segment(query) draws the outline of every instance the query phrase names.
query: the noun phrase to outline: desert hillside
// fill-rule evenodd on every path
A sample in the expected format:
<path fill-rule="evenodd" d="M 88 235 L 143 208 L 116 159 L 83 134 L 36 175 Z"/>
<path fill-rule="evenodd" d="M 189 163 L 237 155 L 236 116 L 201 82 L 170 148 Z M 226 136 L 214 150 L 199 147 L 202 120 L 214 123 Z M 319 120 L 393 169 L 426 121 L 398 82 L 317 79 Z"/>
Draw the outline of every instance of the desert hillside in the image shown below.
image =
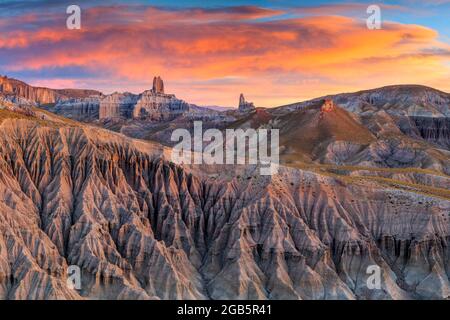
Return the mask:
<path fill-rule="evenodd" d="M 40 117 L 1 110 L 0 141 L 0 299 L 7 299 L 343 299 L 365 299 L 444 298 L 449 296 L 449 197 L 370 178 L 370 172 L 353 179 L 311 169 L 282 168 L 278 174 L 271 177 L 260 176 L 254 167 L 244 167 L 235 175 L 228 173 L 215 178 L 204 177 L 196 168 L 181 168 L 167 161 L 167 149 L 155 144 L 130 139 L 118 134 L 74 122 L 66 122 L 49 114 L 44 121 L 40 109 L 34 109 Z M 423 173 L 398 172 L 398 177 L 449 188 L 448 176 Z M 383 290 L 367 290 L 365 269 L 375 263 L 383 270 Z M 69 264 L 82 268 L 82 291 L 69 290 L 65 283 Z"/>

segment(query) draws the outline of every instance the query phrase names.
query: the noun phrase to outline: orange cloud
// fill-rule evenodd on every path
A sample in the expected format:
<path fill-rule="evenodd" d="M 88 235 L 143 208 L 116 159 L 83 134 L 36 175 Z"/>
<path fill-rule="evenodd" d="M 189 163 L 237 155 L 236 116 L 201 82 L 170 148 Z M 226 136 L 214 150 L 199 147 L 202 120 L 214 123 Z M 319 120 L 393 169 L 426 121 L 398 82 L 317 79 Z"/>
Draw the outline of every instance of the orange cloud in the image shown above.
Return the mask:
<path fill-rule="evenodd" d="M 449 45 L 438 41 L 438 32 L 422 26 L 385 22 L 381 30 L 367 30 L 364 21 L 340 16 L 319 16 L 285 19 L 280 11 L 254 7 L 241 7 L 221 9 L 209 9 L 166 10 L 150 7 L 94 7 L 85 13 L 81 31 L 66 30 L 63 19 L 56 19 L 31 30 L 10 30 L 0 35 L 0 49 L 11 55 L 8 60 L 14 62 L 2 67 L 12 71 L 73 67 L 79 67 L 99 74 L 91 83 L 112 80 L 121 83 L 121 87 L 105 87 L 112 90 L 144 90 L 136 84 L 151 80 L 154 74 L 162 75 L 171 91 L 193 103 L 230 105 L 235 103 L 237 94 L 243 92 L 259 106 L 275 106 L 324 94 L 367 88 L 397 83 L 418 83 L 438 86 L 442 90 L 450 91 Z"/>

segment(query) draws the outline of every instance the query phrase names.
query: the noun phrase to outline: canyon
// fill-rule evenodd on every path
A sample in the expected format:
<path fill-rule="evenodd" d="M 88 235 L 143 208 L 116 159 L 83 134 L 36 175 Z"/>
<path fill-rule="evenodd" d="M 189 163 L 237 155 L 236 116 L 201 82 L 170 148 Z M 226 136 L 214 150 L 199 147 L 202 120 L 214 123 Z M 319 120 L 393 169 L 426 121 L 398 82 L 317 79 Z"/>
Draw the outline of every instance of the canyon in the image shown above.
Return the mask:
<path fill-rule="evenodd" d="M 259 165 L 176 165 L 171 160 L 171 145 L 167 136 L 174 128 L 192 129 L 192 117 L 182 114 L 173 119 L 167 114 L 120 120 L 115 132 L 105 129 L 115 124 L 114 120 L 100 122 L 89 102 L 97 97 L 71 97 L 78 107 L 52 113 L 37 100 L 0 93 L 0 295 L 0 299 L 448 299 L 450 295 L 450 192 L 450 153 L 448 145 L 449 94 L 419 86 L 394 86 L 354 93 L 323 97 L 273 109 L 253 108 L 249 110 L 199 111 L 207 128 L 280 128 L 280 167 L 277 174 L 266 176 L 259 175 Z M 367 288 L 367 266 L 380 266 L 382 278 L 380 291 Z M 79 266 L 82 273 L 80 290 L 69 289 L 66 284 L 69 265 Z M 132 117 L 127 104 L 135 101 L 118 94 L 116 111 Z M 163 94 L 163 83 L 155 77 L 154 86 L 147 94 L 150 100 Z M 80 114 L 87 115 L 82 122 L 75 121 Z"/>

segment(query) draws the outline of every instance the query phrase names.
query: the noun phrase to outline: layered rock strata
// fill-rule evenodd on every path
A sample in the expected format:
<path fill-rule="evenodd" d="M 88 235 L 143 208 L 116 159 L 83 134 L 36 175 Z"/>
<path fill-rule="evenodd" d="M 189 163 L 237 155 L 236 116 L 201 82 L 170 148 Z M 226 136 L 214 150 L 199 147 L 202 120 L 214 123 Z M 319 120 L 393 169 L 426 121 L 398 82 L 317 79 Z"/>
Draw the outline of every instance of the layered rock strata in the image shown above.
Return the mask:
<path fill-rule="evenodd" d="M 416 193 L 387 188 L 372 182 L 348 184 L 343 180 L 307 171 L 282 167 L 277 175 L 264 177 L 258 175 L 259 169 L 249 165 L 238 173 L 224 173 L 236 167 L 211 168 L 220 174 L 215 180 L 206 178 L 194 168 L 182 168 L 160 158 L 161 149 L 108 132 L 84 126 L 39 126 L 33 121 L 5 119 L 0 125 L 0 299 L 278 299 L 363 299 L 448 298 L 450 294 L 449 283 L 450 230 L 449 201 Z M 82 290 L 68 289 L 66 282 L 69 264 L 81 267 Z M 381 269 L 381 289 L 369 290 L 367 267 L 376 265 Z"/>
<path fill-rule="evenodd" d="M 101 95 L 101 93 L 95 90 L 73 89 L 52 89 L 41 87 L 33 87 L 21 81 L 4 76 L 0 76 L 0 93 L 9 94 L 24 98 L 37 103 L 42 104 L 56 103 L 57 101 L 72 98 L 86 98 L 92 95 Z"/>

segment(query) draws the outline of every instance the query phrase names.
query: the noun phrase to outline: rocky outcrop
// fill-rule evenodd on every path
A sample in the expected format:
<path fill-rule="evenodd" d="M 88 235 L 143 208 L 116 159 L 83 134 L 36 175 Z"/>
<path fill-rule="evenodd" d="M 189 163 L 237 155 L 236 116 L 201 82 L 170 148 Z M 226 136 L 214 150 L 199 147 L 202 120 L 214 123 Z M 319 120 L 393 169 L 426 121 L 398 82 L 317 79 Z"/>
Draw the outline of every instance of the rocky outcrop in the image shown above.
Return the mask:
<path fill-rule="evenodd" d="M 325 99 L 324 103 L 321 107 L 321 111 L 322 113 L 331 112 L 337 109 L 332 99 Z"/>
<path fill-rule="evenodd" d="M 50 105 L 45 108 L 52 112 L 60 115 L 64 117 L 79 121 L 94 121 L 99 118 L 100 100 L 100 96 L 93 96 L 86 98 L 72 98 L 60 101 L 54 105 Z"/>
<path fill-rule="evenodd" d="M 111 118 L 109 119 L 118 118 L 122 118 L 126 119 L 131 117 L 134 107 L 138 100 L 138 96 L 130 93 L 114 93 L 101 99 L 100 103 L 99 118 L 102 119 Z"/>
<path fill-rule="evenodd" d="M 256 109 L 253 103 L 251 102 L 247 102 L 245 99 L 244 95 L 242 93 L 240 94 L 238 110 L 241 112 L 245 113 L 250 112 Z"/>
<path fill-rule="evenodd" d="M 359 152 L 363 149 L 361 145 L 353 143 L 349 141 L 335 141 L 327 146 L 326 152 L 324 157 L 323 162 L 328 163 L 339 165 L 343 165 L 344 164 L 349 163 L 357 156 Z"/>
<path fill-rule="evenodd" d="M 164 94 L 164 85 L 163 81 L 160 76 L 156 76 L 158 77 L 154 77 L 153 82 L 152 92 L 159 94 Z"/>
<path fill-rule="evenodd" d="M 154 78 L 153 83 L 153 88 L 138 95 L 127 93 L 115 93 L 101 99 L 100 104 L 99 119 L 112 119 L 116 118 L 129 119 L 135 119 L 155 121 L 171 120 L 184 113 L 190 111 L 190 105 L 184 101 L 176 98 L 175 95 L 164 93 L 164 85 L 162 80 L 159 76 Z"/>
<path fill-rule="evenodd" d="M 93 90 L 63 89 L 59 90 L 40 87 L 33 87 L 21 81 L 4 76 L 0 76 L 0 93 L 9 94 L 24 98 L 31 101 L 41 104 L 56 103 L 57 101 L 72 98 L 85 98 L 94 95 L 101 95 L 100 92 Z"/>
<path fill-rule="evenodd" d="M 112 119 L 116 118 L 129 119 L 154 120 L 159 121 L 172 119 L 184 113 L 189 111 L 189 104 L 183 101 L 178 99 L 173 95 L 156 93 L 152 90 L 149 90 L 139 95 L 135 95 L 128 93 L 115 93 L 104 98 L 100 102 L 99 119 Z"/>
<path fill-rule="evenodd" d="M 160 93 L 156 93 L 153 91 L 146 91 L 140 95 L 138 100 L 133 110 L 132 116 L 133 118 L 155 120 L 159 121 L 164 120 L 169 120 L 174 118 L 184 113 L 189 111 L 189 104 L 182 100 L 177 99 L 174 95 L 164 94 Z"/>
<path fill-rule="evenodd" d="M 33 107 L 35 107 L 35 104 L 31 103 L 30 101 L 18 96 L 5 95 L 1 93 L 0 94 L 0 110 L 6 110 L 28 116 L 34 116 L 35 112 L 33 111 Z"/>
<path fill-rule="evenodd" d="M 153 78 L 153 88 L 140 94 L 124 93 L 115 93 L 108 95 L 104 95 L 100 92 L 94 90 L 78 89 L 53 89 L 30 86 L 24 82 L 4 76 L 0 76 L 0 94 L 4 97 L 8 97 L 23 105 L 32 104 L 65 117 L 79 121 L 90 122 L 98 120 L 112 120 L 116 122 L 121 120 L 134 119 L 154 121 L 169 121 L 181 115 L 191 118 L 202 119 L 221 118 L 216 111 L 189 104 L 182 100 L 178 99 L 172 94 L 165 94 L 163 81 L 160 76 Z"/>
<path fill-rule="evenodd" d="M 322 119 L 325 113 L 329 113 L 335 111 L 336 109 L 336 107 L 332 99 L 325 99 L 325 100 L 320 110 L 320 114 L 319 118 Z"/>
<path fill-rule="evenodd" d="M 26 99 L 40 103 L 53 103 L 57 101 L 57 99 L 61 97 L 58 93 L 53 90 L 46 88 L 42 88 L 34 87 L 30 86 L 23 82 L 5 77 L 0 77 L 0 92 L 7 94 L 11 94 L 22 97 Z"/>
<path fill-rule="evenodd" d="M 115 93 L 104 96 L 96 96 L 80 99 L 69 99 L 58 102 L 55 106 L 46 106 L 47 110 L 51 111 L 63 116 L 76 120 L 90 122 L 98 119 L 103 120 L 118 120 L 135 119 L 157 121 L 171 120 L 187 112 L 191 111 L 190 105 L 172 95 L 161 93 L 157 93 L 153 90 L 149 90 L 137 95 L 130 93 Z M 200 112 L 197 108 L 193 108 L 192 113 L 196 113 Z"/>
<path fill-rule="evenodd" d="M 378 89 L 365 91 L 358 93 L 348 95 L 349 102 L 355 101 L 355 97 L 361 101 L 373 106 L 377 108 L 381 108 L 392 114 L 415 116 L 450 116 L 449 110 L 450 100 L 450 95 L 444 92 L 433 89 L 428 87 L 416 85 L 404 85 L 402 86 L 389 86 Z"/>
<path fill-rule="evenodd" d="M 258 299 L 368 299 L 445 298 L 449 296 L 450 201 L 386 187 L 373 183 L 353 183 L 307 171 L 282 167 L 276 176 L 258 176 L 259 169 L 249 165 L 239 172 L 237 167 L 210 168 L 219 175 L 215 181 L 201 175 L 208 168 L 183 168 L 166 161 L 160 154 L 161 148 L 98 129 L 82 126 L 42 127 L 31 121 L 6 119 L 0 125 L 0 298 L 5 299 Z M 81 290 L 69 289 L 66 283 L 68 265 L 81 267 Z M 378 266 L 381 271 L 381 289 L 368 289 L 368 266 Z"/>

